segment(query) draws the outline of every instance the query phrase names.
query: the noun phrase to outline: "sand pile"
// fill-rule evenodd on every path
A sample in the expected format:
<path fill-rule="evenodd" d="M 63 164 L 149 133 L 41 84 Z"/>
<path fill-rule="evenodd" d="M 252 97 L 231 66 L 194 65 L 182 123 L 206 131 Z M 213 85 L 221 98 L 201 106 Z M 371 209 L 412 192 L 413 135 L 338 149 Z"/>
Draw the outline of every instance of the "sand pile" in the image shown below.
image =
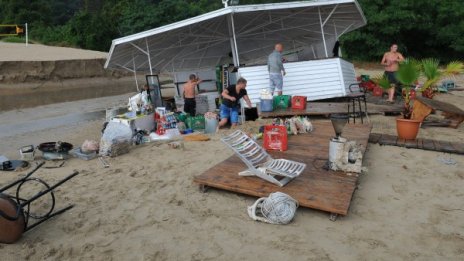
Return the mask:
<path fill-rule="evenodd" d="M 46 104 L 116 95 L 132 92 L 137 90 L 134 79 L 133 74 L 126 71 L 111 71 L 103 69 L 107 53 L 72 48 L 54 47 L 35 44 L 31 44 L 27 47 L 23 44 L 0 43 L 0 111 L 14 109 L 30 107 Z M 139 78 L 140 83 L 146 82 L 142 73 Z"/>
<path fill-rule="evenodd" d="M 56 81 L 79 78 L 108 77 L 113 77 L 117 78 L 129 75 L 125 72 L 104 70 L 105 59 L 78 59 L 76 60 L 41 61 L 0 61 L 0 83 L 4 84 L 13 83 L 25 83 L 46 81 L 51 80 Z"/>

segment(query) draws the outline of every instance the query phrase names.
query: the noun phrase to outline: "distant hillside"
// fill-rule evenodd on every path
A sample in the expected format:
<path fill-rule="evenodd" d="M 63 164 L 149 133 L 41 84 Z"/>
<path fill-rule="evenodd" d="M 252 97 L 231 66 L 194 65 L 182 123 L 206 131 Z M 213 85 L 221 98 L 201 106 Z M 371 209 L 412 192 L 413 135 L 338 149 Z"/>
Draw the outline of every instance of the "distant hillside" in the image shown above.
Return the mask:
<path fill-rule="evenodd" d="M 0 23 L 15 23 L 20 24 L 29 23 L 31 38 L 41 43 L 63 46 L 71 46 L 108 52 L 112 39 L 160 26 L 222 8 L 221 0 L 59 0 L 0 0 Z M 464 57 L 464 0 L 439 0 L 417 1 L 393 0 L 386 1 L 358 0 L 368 20 L 368 26 L 341 37 L 342 52 L 351 59 L 362 60 L 378 60 L 393 42 L 399 43 L 401 52 L 410 57 L 436 57 L 446 61 Z M 287 0 L 240 0 L 240 4 L 283 2 L 291 2 Z"/>

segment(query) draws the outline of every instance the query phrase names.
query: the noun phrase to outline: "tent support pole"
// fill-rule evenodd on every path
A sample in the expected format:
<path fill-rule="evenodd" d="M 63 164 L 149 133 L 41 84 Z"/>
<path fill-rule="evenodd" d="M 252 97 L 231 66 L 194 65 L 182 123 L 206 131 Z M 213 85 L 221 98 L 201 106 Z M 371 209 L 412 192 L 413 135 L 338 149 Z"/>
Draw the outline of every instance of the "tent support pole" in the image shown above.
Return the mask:
<path fill-rule="evenodd" d="M 325 52 L 326 58 L 328 58 L 328 54 L 327 49 L 325 38 L 324 27 L 321 15 L 320 9 L 318 6 L 318 10 L 320 23 L 322 38 Z"/>
<path fill-rule="evenodd" d="M 146 37 L 145 40 L 146 44 L 147 52 L 146 50 L 147 54 L 148 62 L 149 64 L 150 74 L 153 75 L 151 60 L 149 48 L 148 41 Z"/>
<path fill-rule="evenodd" d="M 323 24 L 324 27 L 325 25 L 331 17 L 336 10 L 338 6 L 338 3 L 332 10 L 324 21 Z M 320 10 L 319 11 L 320 13 Z"/>
<path fill-rule="evenodd" d="M 235 28 L 234 23 L 233 14 L 230 14 L 230 16 L 228 16 L 229 26 L 229 31 L 230 41 L 232 52 L 233 59 L 234 65 L 235 67 L 239 67 L 239 59 L 237 49 L 236 37 L 235 32 Z"/>
<path fill-rule="evenodd" d="M 133 46 L 135 48 L 140 51 L 144 54 L 147 55 L 148 53 L 144 50 L 135 44 L 131 42 L 129 44 Z"/>
<path fill-rule="evenodd" d="M 345 33 L 352 27 L 354 23 L 351 23 L 347 28 L 340 33 L 339 37 L 340 37 Z"/>
<path fill-rule="evenodd" d="M 136 86 L 137 90 L 137 92 L 140 92 L 138 84 L 137 74 L 136 70 L 135 61 L 134 57 L 132 57 L 133 65 L 133 69 L 135 81 Z"/>

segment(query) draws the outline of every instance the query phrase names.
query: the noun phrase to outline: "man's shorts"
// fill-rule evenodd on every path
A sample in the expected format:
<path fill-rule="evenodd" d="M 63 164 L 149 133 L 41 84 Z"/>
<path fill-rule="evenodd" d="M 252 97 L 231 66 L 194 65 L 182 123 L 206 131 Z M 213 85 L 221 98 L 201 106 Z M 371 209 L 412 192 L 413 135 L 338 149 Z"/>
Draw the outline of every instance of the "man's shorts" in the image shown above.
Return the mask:
<path fill-rule="evenodd" d="M 392 84 L 398 84 L 398 81 L 396 77 L 396 72 L 389 71 L 385 71 L 384 74 L 386 78 L 387 78 L 391 85 Z"/>
<path fill-rule="evenodd" d="M 221 104 L 220 109 L 220 115 L 221 119 L 228 118 L 230 118 L 230 122 L 233 123 L 238 123 L 239 116 L 238 118 L 239 107 L 238 106 L 231 108 L 223 104 Z"/>
<path fill-rule="evenodd" d="M 395 94 L 397 95 L 401 95 L 402 91 L 401 85 L 400 84 L 396 77 L 396 72 L 386 71 L 385 70 L 384 74 L 386 78 L 387 78 L 390 83 L 395 85 Z"/>
<path fill-rule="evenodd" d="M 185 98 L 184 101 L 184 112 L 190 114 L 192 117 L 196 115 L 196 102 L 195 98 Z"/>
<path fill-rule="evenodd" d="M 283 83 L 283 78 L 282 74 L 269 74 L 270 84 L 270 92 L 272 93 L 276 90 L 281 92 L 282 91 Z"/>

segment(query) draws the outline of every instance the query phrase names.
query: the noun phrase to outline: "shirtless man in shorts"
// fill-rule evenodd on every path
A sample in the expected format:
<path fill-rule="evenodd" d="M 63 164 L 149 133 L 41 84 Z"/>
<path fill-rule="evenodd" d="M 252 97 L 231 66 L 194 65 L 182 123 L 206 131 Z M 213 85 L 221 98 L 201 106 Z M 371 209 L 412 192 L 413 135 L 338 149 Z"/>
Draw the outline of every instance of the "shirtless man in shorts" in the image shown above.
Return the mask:
<path fill-rule="evenodd" d="M 184 112 L 185 112 L 191 115 L 192 117 L 196 115 L 196 108 L 195 93 L 195 89 L 198 84 L 202 82 L 195 74 L 191 74 L 188 81 L 183 85 L 184 89 L 183 93 L 184 97 Z"/>
<path fill-rule="evenodd" d="M 387 101 L 392 103 L 394 102 L 395 88 L 396 87 L 398 86 L 398 82 L 395 75 L 399 67 L 399 63 L 404 60 L 404 58 L 401 53 L 398 52 L 398 45 L 396 44 L 392 44 L 390 48 L 390 51 L 385 53 L 382 59 L 381 64 L 385 66 L 385 71 L 384 75 L 386 76 L 389 81 L 391 86 L 396 85 L 388 90 L 388 99 Z"/>

